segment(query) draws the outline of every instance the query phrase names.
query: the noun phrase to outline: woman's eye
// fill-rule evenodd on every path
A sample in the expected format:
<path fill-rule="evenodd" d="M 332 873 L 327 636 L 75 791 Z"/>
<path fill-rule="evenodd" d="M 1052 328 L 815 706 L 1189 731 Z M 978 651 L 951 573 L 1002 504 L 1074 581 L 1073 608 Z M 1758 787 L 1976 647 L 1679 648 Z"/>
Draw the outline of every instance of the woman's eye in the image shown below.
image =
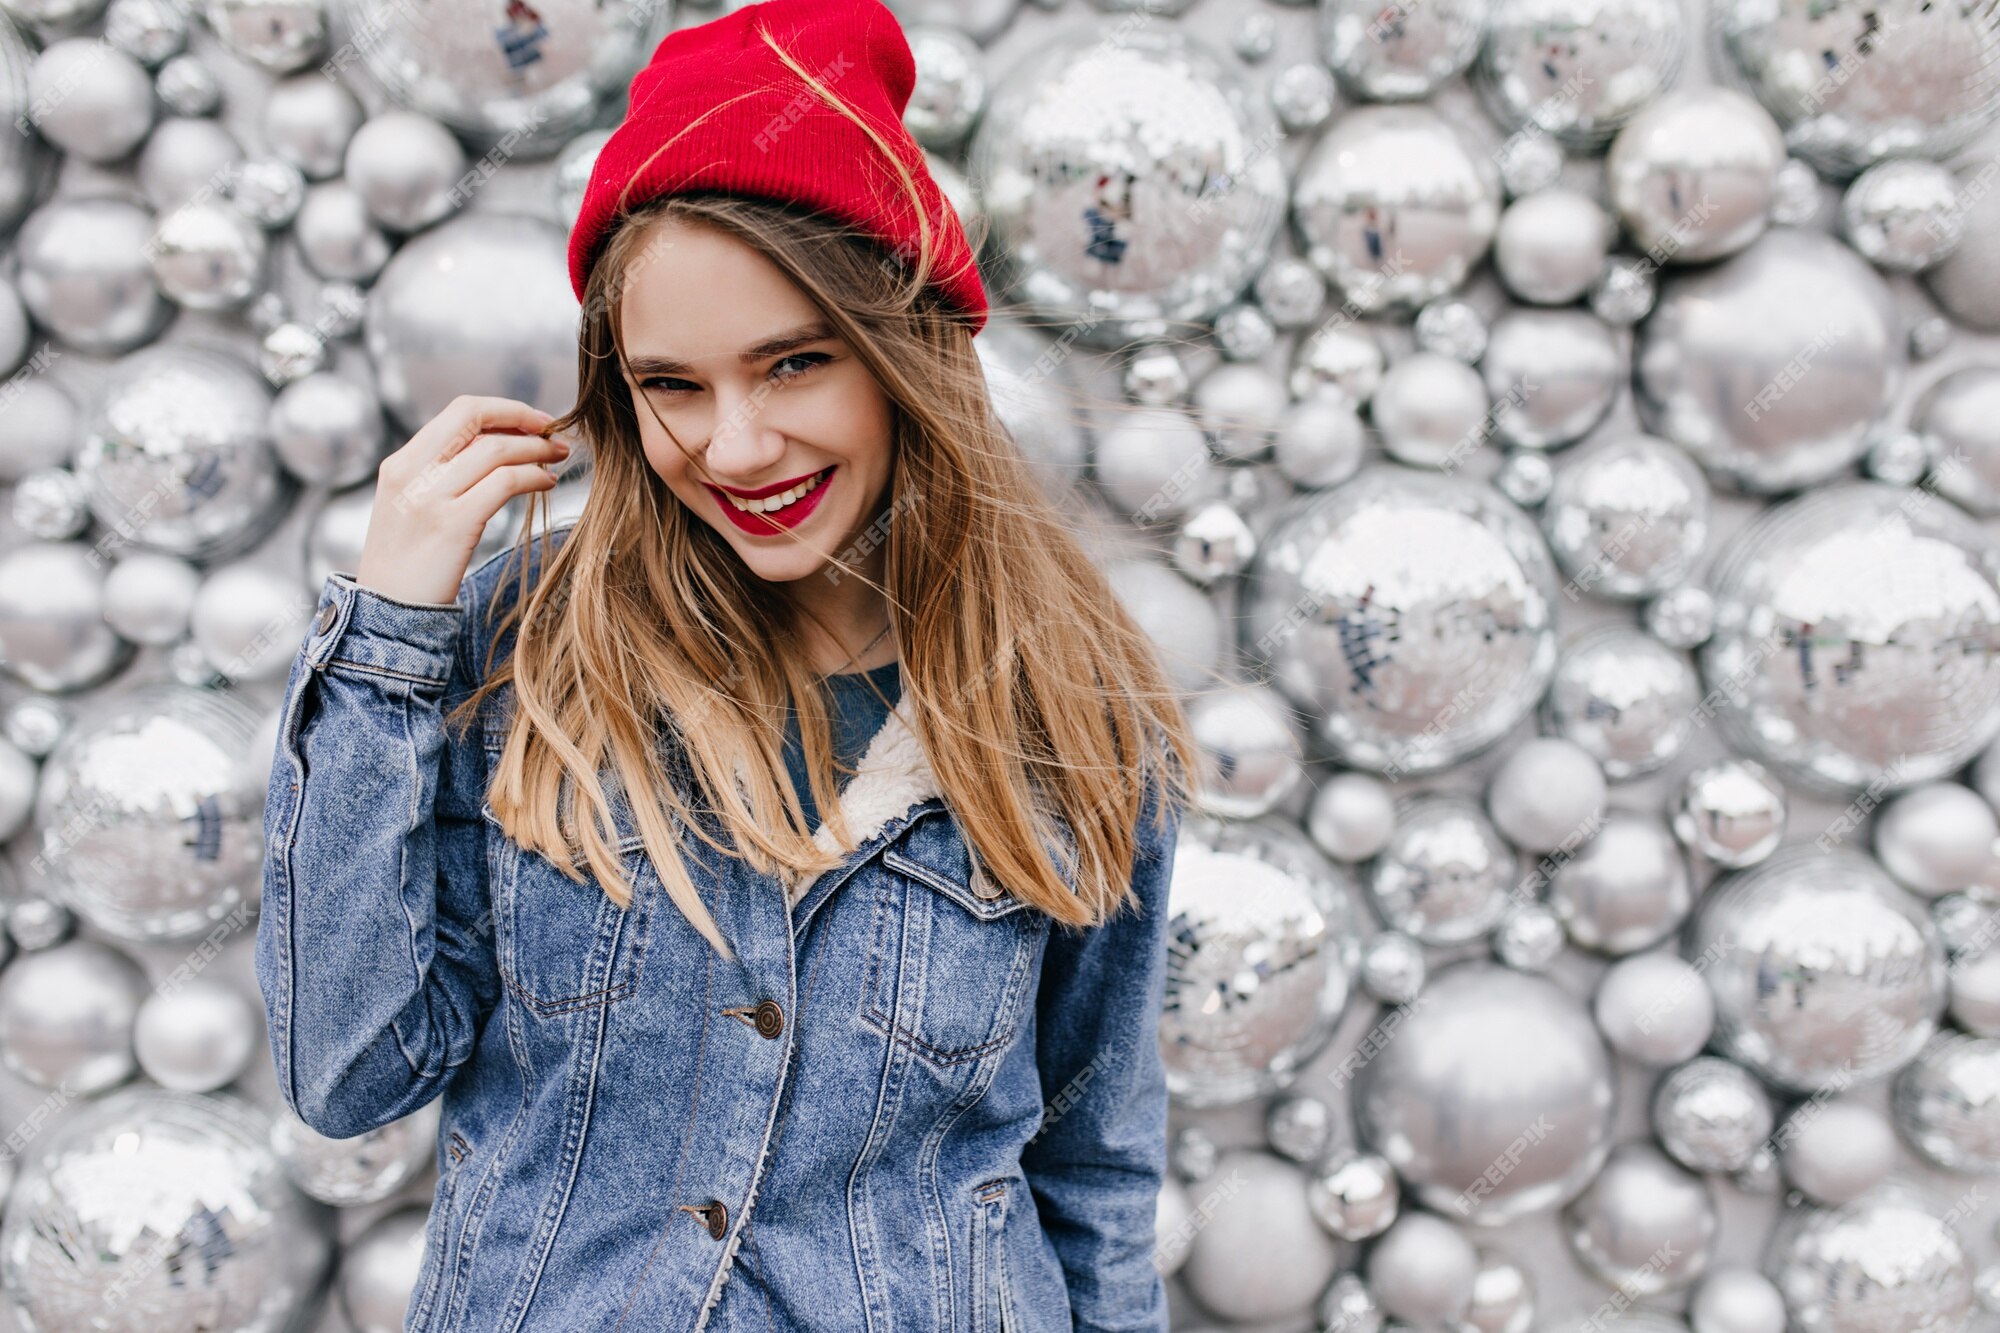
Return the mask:
<path fill-rule="evenodd" d="M 782 380 L 797 379 L 809 373 L 814 368 L 832 359 L 829 355 L 822 353 L 806 353 L 787 356 L 774 363 L 773 374 L 790 362 L 804 363 L 800 369 L 777 376 Z M 650 377 L 640 382 L 641 387 L 652 391 L 671 395 L 692 391 L 694 387 L 686 381 L 668 377 Z"/>
<path fill-rule="evenodd" d="M 807 373 L 816 366 L 831 359 L 825 353 L 807 353 L 788 356 L 775 363 L 774 370 L 788 362 L 804 362 L 803 368 L 782 378 L 795 379 Z"/>

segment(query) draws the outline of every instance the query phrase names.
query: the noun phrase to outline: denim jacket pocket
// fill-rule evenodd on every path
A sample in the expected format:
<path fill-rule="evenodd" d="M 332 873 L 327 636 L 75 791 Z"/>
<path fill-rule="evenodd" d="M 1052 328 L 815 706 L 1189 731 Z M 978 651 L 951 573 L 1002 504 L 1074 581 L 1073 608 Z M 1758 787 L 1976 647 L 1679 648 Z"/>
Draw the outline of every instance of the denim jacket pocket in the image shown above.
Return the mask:
<path fill-rule="evenodd" d="M 1007 1333 L 1013 1322 L 1006 1272 L 1004 1236 L 1011 1181 L 1005 1177 L 981 1183 L 973 1188 L 972 1225 L 970 1240 L 971 1294 L 972 1310 L 970 1333 Z"/>
<path fill-rule="evenodd" d="M 884 849 L 872 880 L 877 894 L 863 991 L 862 1020 L 940 1071 L 955 1069 L 1011 1045 L 1021 1027 L 1032 988 L 1038 945 L 1049 927 L 1049 918 L 990 881 L 982 868 L 975 869 L 952 819 L 923 820 L 901 844 Z"/>
<path fill-rule="evenodd" d="M 481 814 L 488 823 L 489 869 L 493 886 L 497 963 L 506 989 L 536 1015 L 555 1017 L 598 1008 L 629 997 L 638 989 L 653 905 L 655 875 L 623 802 L 615 799 L 616 848 L 633 895 L 630 908 L 622 908 L 608 896 L 598 878 L 580 863 L 581 880 L 572 880 L 545 855 L 527 849 L 506 834 L 489 800 L 481 801 Z M 489 756 L 497 762 L 493 730 L 487 731 Z"/>

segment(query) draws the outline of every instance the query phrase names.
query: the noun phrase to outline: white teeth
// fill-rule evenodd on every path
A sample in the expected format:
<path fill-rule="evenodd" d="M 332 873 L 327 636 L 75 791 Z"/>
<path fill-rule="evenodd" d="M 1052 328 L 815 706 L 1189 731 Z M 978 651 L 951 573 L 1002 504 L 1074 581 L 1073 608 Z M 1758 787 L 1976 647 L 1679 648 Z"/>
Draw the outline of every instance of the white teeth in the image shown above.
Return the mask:
<path fill-rule="evenodd" d="M 745 501 L 725 494 L 732 505 L 740 511 L 755 513 L 771 513 L 802 498 L 820 485 L 831 469 L 829 468 L 791 490 L 758 500 Z"/>

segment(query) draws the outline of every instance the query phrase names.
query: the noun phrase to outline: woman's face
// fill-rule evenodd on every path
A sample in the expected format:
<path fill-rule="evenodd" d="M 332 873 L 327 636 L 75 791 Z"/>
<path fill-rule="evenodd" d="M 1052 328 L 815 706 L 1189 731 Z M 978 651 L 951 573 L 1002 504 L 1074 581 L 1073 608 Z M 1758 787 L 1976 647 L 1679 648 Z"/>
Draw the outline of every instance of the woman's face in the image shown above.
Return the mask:
<path fill-rule="evenodd" d="M 726 539 L 755 574 L 771 582 L 797 581 L 823 568 L 832 554 L 854 565 L 881 541 L 858 543 L 887 489 L 891 464 L 892 405 L 874 378 L 802 293 L 764 256 L 735 238 L 704 228 L 662 222 L 627 269 L 621 313 L 629 385 L 647 462 L 682 502 Z M 801 490 L 787 504 L 761 514 L 740 507 L 725 492 L 765 505 Z"/>

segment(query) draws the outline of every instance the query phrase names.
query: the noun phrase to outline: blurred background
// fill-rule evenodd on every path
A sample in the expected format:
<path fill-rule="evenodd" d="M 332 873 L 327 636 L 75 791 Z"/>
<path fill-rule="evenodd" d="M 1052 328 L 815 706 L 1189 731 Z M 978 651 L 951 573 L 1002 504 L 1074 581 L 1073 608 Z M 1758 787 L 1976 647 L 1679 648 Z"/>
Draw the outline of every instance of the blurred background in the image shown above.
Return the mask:
<path fill-rule="evenodd" d="M 1999 14 L 1990 0 L 1320 0 L 895 0 L 919 68 L 907 122 L 976 235 L 995 315 L 977 342 L 1003 420 L 1178 673 L 1210 763 L 1178 856 L 1163 1051 L 1176 1104 L 1156 1245 L 1178 1329 L 1922 1333 L 2000 1327 L 2000 854 L 2000 346 Z M 576 306 L 563 263 L 568 224 L 628 80 L 664 33 L 725 11 L 671 0 L 0 0 L 0 684 L 0 1327 L 59 1330 L 400 1330 L 436 1176 L 436 1107 L 358 1140 L 326 1141 L 289 1116 L 274 1088 L 251 958 L 275 706 L 325 575 L 358 562 L 378 461 L 459 392 L 505 394 L 560 412 L 574 397 Z M 579 511 L 590 477 L 575 466 L 550 498 L 557 523 Z M 481 549 L 497 552 L 524 519 L 510 504 Z"/>

